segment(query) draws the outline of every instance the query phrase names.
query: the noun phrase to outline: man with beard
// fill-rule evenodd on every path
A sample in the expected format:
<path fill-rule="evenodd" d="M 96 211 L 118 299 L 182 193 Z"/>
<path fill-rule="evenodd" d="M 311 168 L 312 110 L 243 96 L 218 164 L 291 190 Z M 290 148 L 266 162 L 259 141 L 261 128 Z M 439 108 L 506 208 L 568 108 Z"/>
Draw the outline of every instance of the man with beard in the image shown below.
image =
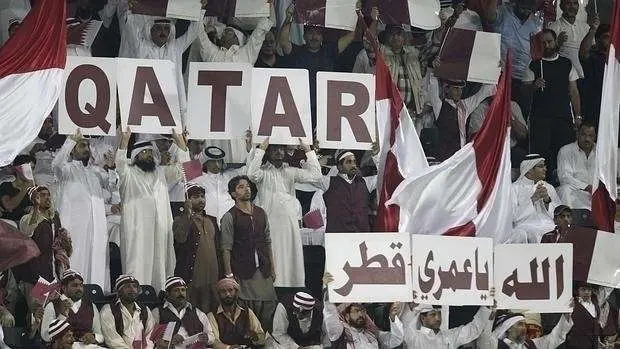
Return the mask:
<path fill-rule="evenodd" d="M 117 172 L 120 178 L 120 191 L 123 204 L 121 218 L 121 259 L 124 272 L 132 274 L 146 284 L 151 285 L 156 289 L 162 289 L 167 275 L 173 274 L 175 266 L 173 227 L 173 220 L 167 184 L 182 181 L 183 175 L 180 167 L 177 162 L 166 166 L 157 166 L 153 157 L 153 147 L 151 142 L 136 143 L 132 148 L 129 161 L 126 154 L 131 134 L 128 128 L 122 135 L 121 143 L 116 155 Z M 189 157 L 184 136 L 177 134 L 173 131 L 172 136 L 178 148 L 177 157 L 179 163 L 189 161 Z"/>
<path fill-rule="evenodd" d="M 265 342 L 265 334 L 258 319 L 252 309 L 244 307 L 240 305 L 238 296 L 239 290 L 239 284 L 232 278 L 226 278 L 219 281 L 217 286 L 220 304 L 216 312 L 212 312 L 207 315 L 211 324 L 215 337 L 214 348 L 237 349 L 249 347 L 261 347 Z"/>
<path fill-rule="evenodd" d="M 592 193 L 592 187 L 591 182 L 595 175 L 596 163 L 596 130 L 594 126 L 585 122 L 580 125 L 577 135 L 577 141 L 566 145 L 561 148 L 558 154 L 558 176 L 560 183 L 560 187 L 558 187 L 558 193 L 563 202 L 574 209 L 591 209 Z"/>
<path fill-rule="evenodd" d="M 149 335 L 155 326 L 155 322 L 152 313 L 147 307 L 136 302 L 137 300 L 140 287 L 138 280 L 130 275 L 122 275 L 117 278 L 115 287 L 118 298 L 114 303 L 104 305 L 100 313 L 102 330 L 105 340 L 106 345 L 110 348 L 117 349 L 146 348 L 153 348 L 153 344 Z"/>
<path fill-rule="evenodd" d="M 164 345 L 169 348 L 173 347 L 179 349 L 187 348 L 182 343 L 190 337 L 198 336 L 197 340 L 204 346 L 213 344 L 215 337 L 209 321 L 206 314 L 196 307 L 187 301 L 187 290 L 185 281 L 179 277 L 169 277 L 166 281 L 165 295 L 166 299 L 163 306 L 156 308 L 153 312 L 153 316 L 156 323 L 163 324 L 167 324 L 171 322 L 175 322 L 175 327 L 170 344 L 163 339 L 155 345 L 162 346 Z M 198 348 L 196 345 L 191 348 Z"/>
<path fill-rule="evenodd" d="M 76 341 L 90 348 L 99 348 L 98 344 L 103 343 L 104 339 L 101 330 L 100 317 L 98 309 L 94 304 L 84 297 L 84 286 L 82 276 L 77 272 L 71 269 L 67 269 L 62 275 L 61 280 L 61 296 L 46 305 L 41 325 L 41 336 L 44 341 L 48 342 L 52 342 L 51 335 L 49 329 L 51 323 L 58 320 L 67 321 L 71 326 L 72 331 Z"/>
<path fill-rule="evenodd" d="M 553 186 L 545 181 L 547 170 L 545 159 L 538 154 L 530 154 L 522 162 L 520 166 L 520 176 L 512 185 L 513 201 L 513 225 L 516 237 L 514 243 L 538 243 L 541 239 L 542 235 L 554 229 L 553 215 L 555 208 L 559 206 L 561 202 Z"/>
<path fill-rule="evenodd" d="M 174 245 L 176 256 L 176 262 L 175 275 L 180 276 L 188 282 L 187 291 L 189 299 L 192 303 L 207 312 L 215 310 L 218 304 L 216 286 L 219 276 L 219 266 L 216 249 L 216 238 L 219 234 L 216 218 L 205 213 L 205 190 L 194 183 L 187 183 L 187 199 L 184 212 L 175 218 L 173 223 Z"/>
<path fill-rule="evenodd" d="M 543 56 L 541 60 L 532 61 L 524 73 L 523 82 L 528 92 L 533 92 L 531 119 L 531 140 L 530 147 L 536 152 L 542 155 L 548 162 L 548 167 L 552 174 L 556 168 L 556 157 L 560 148 L 574 140 L 574 125 L 582 123 L 581 104 L 577 81 L 579 77 L 569 58 L 561 57 L 557 52 L 557 37 L 554 31 L 545 28 L 542 35 L 543 47 Z"/>
<path fill-rule="evenodd" d="M 580 0 L 560 0 L 560 8 L 562 11 L 562 16 L 554 22 L 548 24 L 548 28 L 554 31 L 558 36 L 559 55 L 569 59 L 578 74 L 579 78 L 584 78 L 584 73 L 579 58 L 579 49 L 581 42 L 588 32 L 590 28 L 587 23 L 576 19 L 580 4 Z"/>
<path fill-rule="evenodd" d="M 314 151 L 300 141 L 300 145 L 305 153 L 307 160 L 304 168 L 291 167 L 284 163 L 285 145 L 269 145 L 268 137 L 255 151 L 254 156 L 248 165 L 247 171 L 249 179 L 257 184 L 258 190 L 257 205 L 263 208 L 267 214 L 273 235 L 272 246 L 275 261 L 283 261 L 275 265 L 275 287 L 305 287 L 305 277 L 302 244 L 298 219 L 298 201 L 295 195 L 295 183 L 314 183 L 322 178 L 321 167 Z M 267 161 L 263 166 L 263 158 L 267 153 Z"/>
<path fill-rule="evenodd" d="M 321 307 L 312 296 L 304 292 L 296 292 L 292 301 L 279 303 L 276 309 L 274 316 L 272 338 L 269 338 L 266 347 L 276 349 L 300 348 L 309 349 L 321 349 L 323 340 L 323 315 Z"/>
<path fill-rule="evenodd" d="M 564 342 L 567 334 L 572 326 L 571 313 L 563 314 L 557 324 L 549 334 L 538 338 L 528 339 L 526 335 L 526 318 L 521 314 L 504 311 L 496 315 L 492 325 L 492 332 L 490 325 L 486 327 L 483 333 L 477 343 L 477 347 L 481 349 L 554 349 Z"/>
<path fill-rule="evenodd" d="M 227 278 L 237 277 L 240 282 L 240 291 L 239 296 L 254 312 L 259 318 L 263 328 L 267 331 L 271 330 L 272 317 L 276 304 L 276 295 L 273 282 L 277 275 L 274 270 L 274 258 L 271 246 L 270 225 L 264 210 L 257 206 L 252 204 L 253 190 L 251 182 L 247 176 L 239 176 L 232 178 L 228 185 L 230 195 L 235 200 L 235 204 L 223 217 L 221 221 L 222 231 L 220 245 L 222 250 L 223 268 Z M 283 259 L 281 263 L 287 263 Z"/>
<path fill-rule="evenodd" d="M 73 243 L 75 252 L 72 256 L 71 265 L 75 270 L 81 270 L 86 283 L 104 285 L 106 278 L 106 262 L 108 238 L 105 198 L 105 191 L 116 178 L 113 170 L 104 171 L 90 164 L 91 154 L 88 140 L 77 130 L 75 134 L 67 138 L 51 164 L 58 181 L 58 191 L 56 199 L 56 204 L 61 219 L 68 231 L 75 232 Z M 113 160 L 110 156 L 106 161 L 109 168 L 113 168 Z"/>
<path fill-rule="evenodd" d="M 341 304 L 342 309 L 341 311 L 333 304 L 325 299 L 323 311 L 324 323 L 327 335 L 332 344 L 332 348 L 345 349 L 368 349 L 389 348 L 395 348 L 403 343 L 403 323 L 397 318 L 398 308 L 396 303 L 391 306 L 389 315 L 390 319 L 390 332 L 382 331 L 379 330 L 368 315 L 364 304 L 358 303 Z M 335 279 L 330 273 L 326 272 L 323 278 L 323 282 L 324 288 Z M 426 346 L 415 346 L 411 348 L 431 348 Z"/>
<path fill-rule="evenodd" d="M 325 176 L 315 185 L 324 192 L 323 196 L 327 211 L 327 218 L 326 233 L 339 232 L 370 232 L 369 217 L 371 204 L 370 199 L 370 194 L 376 187 L 376 176 L 362 177 L 361 173 L 357 165 L 356 158 L 352 152 L 348 151 L 344 151 L 337 155 L 337 162 L 338 176 Z"/>
<path fill-rule="evenodd" d="M 51 191 L 53 196 L 55 195 L 56 183 L 52 167 L 52 162 L 58 146 L 54 144 L 56 139 L 63 136 L 53 135 L 53 121 L 51 117 L 47 117 L 44 121 L 36 139 L 32 142 L 30 146 L 26 147 L 23 151 L 35 157 L 36 161 L 33 171 L 35 182 L 39 185 L 44 185 Z"/>
<path fill-rule="evenodd" d="M 567 234 L 572 222 L 572 212 L 569 206 L 564 205 L 560 205 L 555 208 L 554 213 L 554 217 L 555 229 L 552 231 L 544 234 L 541 239 L 540 243 L 559 243 L 566 242 Z"/>

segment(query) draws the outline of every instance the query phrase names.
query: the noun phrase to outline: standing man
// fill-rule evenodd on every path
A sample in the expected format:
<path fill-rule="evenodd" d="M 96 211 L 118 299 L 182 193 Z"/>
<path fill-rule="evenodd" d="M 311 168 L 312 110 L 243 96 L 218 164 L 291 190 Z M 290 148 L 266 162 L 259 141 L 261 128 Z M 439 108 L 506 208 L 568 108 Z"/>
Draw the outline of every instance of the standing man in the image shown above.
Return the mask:
<path fill-rule="evenodd" d="M 322 308 L 311 295 L 304 292 L 297 292 L 294 296 L 292 301 L 287 304 L 279 303 L 274 314 L 273 329 L 272 337 L 268 342 L 267 348 L 280 349 L 296 348 L 317 349 L 323 348 L 323 315 Z"/>
<path fill-rule="evenodd" d="M 570 60 L 564 57 L 558 56 L 557 37 L 553 30 L 545 29 L 542 36 L 543 44 L 543 60 L 532 61 L 525 72 L 523 80 L 525 86 L 532 95 L 532 111 L 530 120 L 531 128 L 531 147 L 533 151 L 542 155 L 547 161 L 551 174 L 556 168 L 556 156 L 561 147 L 574 141 L 574 123 L 580 124 L 582 119 L 580 94 L 577 85 L 578 75 Z"/>
<path fill-rule="evenodd" d="M 513 227 L 523 235 L 521 243 L 538 243 L 541 239 L 542 235 L 554 229 L 553 214 L 555 208 L 561 204 L 560 200 L 554 188 L 549 183 L 545 182 L 547 168 L 544 158 L 537 154 L 530 154 L 522 162 L 520 166 L 520 177 L 512 184 L 513 198 Z"/>
<path fill-rule="evenodd" d="M 572 222 L 572 212 L 569 206 L 564 205 L 560 205 L 555 208 L 554 213 L 554 217 L 555 229 L 552 231 L 544 234 L 541 239 L 540 243 L 559 243 L 566 242 L 566 238 L 570 227 Z"/>
<path fill-rule="evenodd" d="M 602 91 L 604 72 L 606 66 L 610 44 L 610 25 L 601 23 L 599 18 L 596 14 L 590 21 L 590 28 L 587 34 L 582 41 L 579 50 L 579 56 L 584 75 L 584 79 L 582 80 L 581 91 L 584 109 L 584 119 L 594 125 L 598 126 L 600 112 Z"/>
<path fill-rule="evenodd" d="M 155 323 L 152 313 L 146 306 L 137 304 L 138 293 L 140 286 L 138 280 L 130 275 L 121 275 L 116 281 L 115 287 L 118 298 L 114 303 L 104 305 L 100 312 L 102 330 L 105 340 L 106 345 L 110 348 L 117 349 L 133 349 L 137 344 L 139 348 L 153 348 L 153 344 L 150 338 L 150 334 L 154 327 Z"/>
<path fill-rule="evenodd" d="M 220 304 L 216 312 L 212 312 L 207 315 L 211 324 L 215 337 L 214 348 L 238 349 L 250 346 L 262 346 L 265 342 L 265 333 L 262 328 L 260 323 L 252 309 L 243 307 L 239 303 L 239 284 L 232 278 L 226 278 L 219 281 L 217 285 Z"/>
<path fill-rule="evenodd" d="M 299 225 L 297 208 L 299 204 L 295 195 L 295 183 L 316 183 L 322 176 L 321 167 L 314 151 L 300 141 L 301 146 L 306 155 L 307 161 L 304 169 L 291 167 L 284 163 L 285 145 L 269 145 L 268 137 L 255 152 L 254 156 L 248 166 L 248 177 L 258 185 L 258 204 L 266 211 L 273 233 L 273 253 L 276 261 L 286 261 L 275 264 L 275 287 L 305 287 L 305 277 L 302 244 Z M 262 164 L 264 155 L 267 154 L 267 163 Z"/>
<path fill-rule="evenodd" d="M 216 218 L 205 213 L 205 192 L 203 188 L 193 183 L 188 183 L 186 204 L 183 214 L 176 217 L 173 223 L 174 245 L 176 256 L 176 263 L 175 274 L 188 281 L 187 292 L 189 301 L 205 311 L 214 311 L 218 306 L 216 285 L 219 278 L 219 266 L 216 249 L 216 238 L 219 234 Z"/>
<path fill-rule="evenodd" d="M 151 142 L 137 143 L 132 147 L 130 162 L 125 155 L 131 134 L 128 129 L 122 136 L 122 141 L 116 155 L 117 170 L 120 178 L 120 191 L 123 203 L 122 207 L 121 224 L 122 237 L 121 242 L 121 258 L 124 272 L 139 278 L 146 284 L 152 285 L 156 289 L 162 289 L 167 275 L 173 274 L 175 266 L 173 227 L 173 221 L 168 191 L 168 184 L 180 181 L 183 177 L 180 167 L 176 163 L 165 166 L 156 166 L 153 156 L 153 147 Z M 180 163 L 189 161 L 189 157 L 184 136 L 176 134 L 173 130 L 173 139 L 179 149 L 177 158 Z"/>
<path fill-rule="evenodd" d="M 588 33 L 590 27 L 585 21 L 575 20 L 580 6 L 580 0 L 560 0 L 560 7 L 562 11 L 561 17 L 557 20 L 549 24 L 548 28 L 554 31 L 558 36 L 558 40 L 559 54 L 564 57 L 568 58 L 571 62 L 577 73 L 580 79 L 584 77 L 584 73 L 579 60 L 579 51 L 580 45 L 583 39 Z"/>
<path fill-rule="evenodd" d="M 235 206 L 228 211 L 222 218 L 221 246 L 225 276 L 229 278 L 236 277 L 240 280 L 240 292 L 239 296 L 258 316 L 265 331 L 271 331 L 272 318 L 275 308 L 277 299 L 273 283 L 277 276 L 274 265 L 275 262 L 271 247 L 272 243 L 268 218 L 264 210 L 251 202 L 252 197 L 251 182 L 247 176 L 236 176 L 228 184 L 230 196 L 235 200 Z M 288 262 L 285 260 L 279 261 L 284 264 Z"/>
<path fill-rule="evenodd" d="M 104 338 L 101 330 L 100 315 L 96 306 L 86 298 L 84 298 L 84 290 L 83 277 L 77 272 L 71 269 L 67 269 L 62 275 L 61 280 L 61 295 L 45 306 L 44 313 L 41 325 L 41 336 L 44 341 L 49 342 L 53 342 L 49 330 L 50 324 L 54 321 L 60 320 L 67 321 L 71 326 L 72 331 L 75 338 L 80 344 L 89 345 L 89 348 L 98 348 L 98 345 L 104 343 Z"/>
<path fill-rule="evenodd" d="M 114 175 L 110 176 L 107 171 L 102 171 L 89 164 L 91 154 L 88 140 L 83 138 L 79 130 L 74 135 L 68 137 L 52 162 L 52 166 L 58 180 L 58 186 L 56 204 L 61 219 L 68 231 L 74 232 L 73 237 L 74 253 L 71 258 L 71 265 L 73 269 L 83 271 L 86 283 L 104 285 L 106 280 L 106 263 L 108 239 L 105 197 L 104 188 L 108 188 L 110 179 L 115 180 Z M 113 159 L 106 157 L 106 166 L 113 167 Z"/>
<path fill-rule="evenodd" d="M 558 193 L 562 201 L 574 209 L 591 209 L 592 193 L 592 180 L 595 176 L 596 162 L 596 130 L 594 126 L 585 122 L 580 125 L 577 135 L 577 141 L 566 145 L 561 148 L 558 154 L 558 175 L 560 186 L 558 189 Z"/>
<path fill-rule="evenodd" d="M 172 347 L 179 349 L 185 349 L 184 341 L 193 336 L 198 336 L 197 340 L 204 345 L 212 345 L 214 341 L 215 337 L 209 321 L 206 314 L 196 307 L 187 301 L 187 290 L 185 281 L 179 277 L 169 277 L 166 281 L 165 295 L 166 299 L 163 305 L 153 311 L 153 315 L 155 323 L 164 324 L 174 322 L 175 326 L 171 342 L 172 343 L 162 340 L 157 345 L 164 345 L 168 348 Z"/>

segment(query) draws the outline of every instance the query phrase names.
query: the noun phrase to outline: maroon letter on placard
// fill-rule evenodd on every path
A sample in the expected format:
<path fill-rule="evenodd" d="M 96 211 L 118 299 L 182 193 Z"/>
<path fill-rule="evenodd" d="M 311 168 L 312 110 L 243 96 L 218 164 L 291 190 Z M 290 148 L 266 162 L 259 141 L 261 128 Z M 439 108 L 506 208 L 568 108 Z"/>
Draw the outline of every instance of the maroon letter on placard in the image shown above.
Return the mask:
<path fill-rule="evenodd" d="M 110 106 L 110 88 L 109 81 L 104 71 L 95 65 L 85 64 L 76 67 L 69 75 L 67 79 L 65 91 L 65 101 L 67 113 L 74 124 L 80 128 L 93 128 L 98 127 L 107 133 L 112 125 L 106 119 Z M 81 84 L 85 80 L 91 80 L 95 85 L 97 97 L 94 108 L 91 103 L 87 103 L 84 107 L 86 113 L 81 110 L 79 103 L 79 91 Z"/>
<path fill-rule="evenodd" d="M 327 82 L 327 140 L 332 141 L 341 141 L 342 137 L 341 123 L 341 118 L 347 119 L 357 142 L 362 142 L 371 143 L 372 139 L 368 129 L 361 116 L 368 108 L 370 95 L 368 89 L 361 83 L 350 81 L 330 81 Z M 341 98 L 344 93 L 348 93 L 354 95 L 354 103 L 348 107 L 341 104 Z"/>
<path fill-rule="evenodd" d="M 197 84 L 200 86 L 203 85 L 212 85 L 211 117 L 210 132 L 225 132 L 225 114 L 226 108 L 227 86 L 242 86 L 242 71 L 199 71 Z"/>
<path fill-rule="evenodd" d="M 270 136 L 273 128 L 277 126 L 289 128 L 292 137 L 306 137 L 302 124 L 287 78 L 280 76 L 272 76 L 269 83 L 259 129 L 257 133 L 260 136 Z M 284 114 L 277 114 L 276 111 L 278 96 L 281 99 L 284 111 Z"/>
<path fill-rule="evenodd" d="M 164 94 L 158 81 L 155 73 L 153 67 L 147 67 L 139 66 L 136 70 L 136 75 L 129 113 L 128 125 L 141 125 L 143 116 L 153 116 L 158 118 L 161 126 L 168 126 L 172 127 L 176 126 L 169 107 L 165 99 Z M 147 86 L 150 93 L 153 103 L 145 103 L 144 99 Z"/>

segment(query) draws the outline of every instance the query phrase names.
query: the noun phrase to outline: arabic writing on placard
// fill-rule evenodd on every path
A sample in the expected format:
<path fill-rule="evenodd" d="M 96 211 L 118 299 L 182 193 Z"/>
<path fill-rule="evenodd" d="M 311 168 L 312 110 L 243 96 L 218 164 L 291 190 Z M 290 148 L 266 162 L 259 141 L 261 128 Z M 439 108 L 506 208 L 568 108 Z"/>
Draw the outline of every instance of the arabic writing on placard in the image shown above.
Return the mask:
<path fill-rule="evenodd" d="M 550 265 L 549 258 L 545 258 L 541 264 L 543 277 L 543 282 L 538 282 L 538 270 L 539 266 L 537 258 L 530 260 L 530 274 L 531 282 L 519 282 L 517 269 L 515 268 L 510 276 L 504 280 L 501 291 L 508 296 L 512 296 L 514 294 L 517 299 L 523 300 L 550 299 L 549 273 Z M 564 291 L 564 259 L 561 254 L 555 261 L 556 293 L 557 298 L 561 297 Z"/>

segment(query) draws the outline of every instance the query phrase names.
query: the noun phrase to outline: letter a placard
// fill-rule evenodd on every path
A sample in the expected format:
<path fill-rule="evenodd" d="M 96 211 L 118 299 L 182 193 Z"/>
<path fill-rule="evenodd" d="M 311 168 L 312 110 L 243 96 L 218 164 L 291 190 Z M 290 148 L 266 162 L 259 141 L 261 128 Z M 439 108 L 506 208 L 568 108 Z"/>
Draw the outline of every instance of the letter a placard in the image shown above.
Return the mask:
<path fill-rule="evenodd" d="M 229 63 L 192 62 L 189 67 L 188 96 L 188 109 L 187 128 L 190 139 L 241 139 L 244 135 L 244 131 L 250 128 L 251 120 L 250 103 L 251 99 L 250 94 L 252 68 L 251 64 Z"/>
<path fill-rule="evenodd" d="M 324 72 L 317 72 L 317 138 L 321 148 L 336 149 L 351 149 L 368 150 L 372 149 L 372 143 L 376 140 L 375 125 L 375 77 L 370 74 L 359 74 Z"/>
<path fill-rule="evenodd" d="M 312 130 L 309 92 L 308 71 L 304 69 L 286 69 L 254 68 L 252 78 L 252 126 L 253 138 L 256 143 L 261 143 L 268 136 L 271 144 L 283 144 L 294 145 L 299 144 L 299 137 L 306 144 L 312 144 Z"/>
<path fill-rule="evenodd" d="M 177 133 L 182 133 L 182 127 L 176 77 L 175 66 L 171 61 L 163 60 L 138 59 L 118 58 L 118 89 L 122 128 L 130 127 L 133 133 L 170 134 L 174 128 Z"/>
<path fill-rule="evenodd" d="M 64 82 L 59 101 L 59 121 L 58 125 L 60 134 L 72 134 L 79 128 L 83 135 L 103 135 L 114 136 L 116 132 L 116 60 L 112 58 L 104 58 L 68 56 L 64 72 Z"/>

